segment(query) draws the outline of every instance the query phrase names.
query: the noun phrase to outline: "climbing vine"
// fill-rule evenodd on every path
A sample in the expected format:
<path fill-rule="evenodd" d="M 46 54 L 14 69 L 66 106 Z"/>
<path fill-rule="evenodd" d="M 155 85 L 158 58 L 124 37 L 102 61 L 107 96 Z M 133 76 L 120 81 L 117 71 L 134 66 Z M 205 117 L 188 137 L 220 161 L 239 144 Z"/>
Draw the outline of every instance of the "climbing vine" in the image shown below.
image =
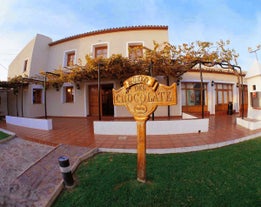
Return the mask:
<path fill-rule="evenodd" d="M 189 71 L 198 64 L 202 62 L 207 66 L 212 67 L 216 64 L 225 63 L 228 69 L 233 65 L 237 65 L 237 61 L 238 55 L 234 49 L 229 49 L 228 47 L 231 41 L 225 41 L 221 40 L 215 43 L 198 41 L 187 44 L 187 43 L 175 46 L 167 42 L 161 43 L 154 41 L 154 47 L 151 49 L 143 46 L 144 55 L 135 59 L 131 59 L 127 57 L 124 57 L 120 54 L 114 54 L 108 58 L 93 58 L 89 55 L 84 56 L 86 64 L 82 64 L 83 60 L 78 60 L 78 63 L 69 68 L 65 69 L 61 67 L 56 69 L 51 73 L 41 72 L 38 77 L 40 76 L 45 77 L 50 85 L 59 85 L 65 82 L 77 82 L 91 80 L 97 80 L 98 76 L 98 71 L 99 69 L 101 79 L 106 80 L 112 79 L 123 80 L 133 75 L 140 74 L 158 76 L 156 75 L 171 76 L 176 80 L 179 80 L 185 72 Z M 20 81 L 21 77 L 20 76 L 9 80 L 13 82 Z"/>

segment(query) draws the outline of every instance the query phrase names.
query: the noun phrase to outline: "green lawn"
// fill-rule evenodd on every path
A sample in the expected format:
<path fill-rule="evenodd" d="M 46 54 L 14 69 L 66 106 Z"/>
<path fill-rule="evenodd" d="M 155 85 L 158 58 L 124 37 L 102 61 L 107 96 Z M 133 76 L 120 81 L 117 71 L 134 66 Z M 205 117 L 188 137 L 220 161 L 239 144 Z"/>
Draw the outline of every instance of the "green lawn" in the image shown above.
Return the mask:
<path fill-rule="evenodd" d="M 5 133 L 1 131 L 0 132 L 0 140 L 4 139 L 10 136 L 10 135 Z"/>
<path fill-rule="evenodd" d="M 136 181 L 136 154 L 109 154 L 111 153 L 100 154 L 85 162 L 83 162 L 77 170 L 75 175 L 77 182 L 77 186 L 70 190 L 64 190 L 54 205 L 55 207 L 62 206 L 78 207 L 93 206 L 138 206 L 151 207 L 156 206 L 160 207 L 173 206 L 205 206 L 210 207 L 214 206 L 221 207 L 230 206 L 241 207 L 248 207 L 261 206 L 261 138 L 234 145 L 214 150 L 180 154 L 152 155 L 147 155 L 147 174 L 148 182 L 143 184 Z"/>

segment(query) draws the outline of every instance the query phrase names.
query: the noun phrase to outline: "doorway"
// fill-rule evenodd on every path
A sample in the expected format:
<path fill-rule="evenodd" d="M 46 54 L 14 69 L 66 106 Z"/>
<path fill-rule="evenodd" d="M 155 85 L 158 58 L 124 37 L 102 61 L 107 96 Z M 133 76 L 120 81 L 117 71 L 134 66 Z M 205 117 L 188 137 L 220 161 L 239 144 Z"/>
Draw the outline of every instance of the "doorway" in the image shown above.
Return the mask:
<path fill-rule="evenodd" d="M 228 107 L 228 103 L 233 101 L 233 84 L 217 83 L 215 85 L 216 96 L 215 113 L 216 114 L 223 114 L 227 113 Z"/>
<path fill-rule="evenodd" d="M 89 86 L 89 112 L 90 116 L 97 116 L 99 115 L 99 106 L 101 113 L 102 116 L 114 116 L 114 112 L 113 99 L 112 94 L 113 84 L 102 84 L 100 88 L 100 106 L 99 105 L 99 103 L 98 96 L 99 98 L 98 91 L 98 85 L 93 85 Z"/>

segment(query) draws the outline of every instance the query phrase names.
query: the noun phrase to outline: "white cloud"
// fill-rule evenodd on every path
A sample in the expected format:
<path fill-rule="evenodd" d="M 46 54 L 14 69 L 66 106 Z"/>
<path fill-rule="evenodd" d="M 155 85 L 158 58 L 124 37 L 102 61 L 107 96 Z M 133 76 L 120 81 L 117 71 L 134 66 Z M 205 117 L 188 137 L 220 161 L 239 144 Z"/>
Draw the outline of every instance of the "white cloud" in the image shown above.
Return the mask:
<path fill-rule="evenodd" d="M 254 55 L 247 52 L 248 47 L 254 47 L 258 44 L 261 44 L 261 12 L 255 0 L 248 0 L 240 4 L 235 0 L 180 0 L 135 0 L 131 1 L 127 0 L 106 0 L 84 1 L 80 0 L 70 1 L 65 0 L 61 1 L 43 0 L 39 1 L 31 0 L 2 0 L 0 10 L 0 80 L 6 70 L 1 65 L 7 68 L 10 62 L 21 49 L 38 33 L 46 35 L 55 40 L 77 34 L 100 29 L 104 29 L 114 27 L 136 25 L 169 25 L 169 39 L 172 44 L 180 44 L 186 42 L 193 42 L 198 40 L 215 42 L 221 39 L 226 40 L 231 40 L 231 48 L 234 48 L 240 54 L 239 63 L 243 69 L 248 69 L 250 61 L 254 59 Z"/>
<path fill-rule="evenodd" d="M 8 14 L 10 10 L 10 8 L 15 2 L 15 0 L 3 0 L 1 1 L 0 14 L 0 25 L 4 22 L 6 17 Z"/>
<path fill-rule="evenodd" d="M 30 40 L 35 37 L 36 33 L 41 33 L 45 35 L 49 36 L 54 39 L 58 39 L 78 33 L 82 33 L 84 26 L 81 21 L 78 21 L 76 16 L 73 12 L 66 8 L 61 5 L 56 5 L 58 6 L 54 8 L 59 8 L 62 10 L 48 10 L 38 3 L 38 1 L 33 1 L 34 3 L 30 4 L 20 3 L 14 0 L 10 1 L 8 0 L 4 0 L 4 3 L 1 2 L 0 13 L 0 24 L 1 28 L 0 35 L 0 80 L 7 80 L 7 70 L 6 70 L 11 62 L 15 57 Z"/>

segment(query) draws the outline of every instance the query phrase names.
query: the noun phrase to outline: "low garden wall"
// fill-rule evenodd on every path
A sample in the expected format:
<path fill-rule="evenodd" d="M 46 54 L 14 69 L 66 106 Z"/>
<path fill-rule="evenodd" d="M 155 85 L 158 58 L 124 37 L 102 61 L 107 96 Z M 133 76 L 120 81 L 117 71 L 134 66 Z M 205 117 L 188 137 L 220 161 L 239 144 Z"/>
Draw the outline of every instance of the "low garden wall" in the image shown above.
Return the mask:
<path fill-rule="evenodd" d="M 243 119 L 241 118 L 237 118 L 236 120 L 237 124 L 248 129 L 252 130 L 256 130 L 261 128 L 261 120 L 250 119 L 248 118 Z"/>
<path fill-rule="evenodd" d="M 25 127 L 37 129 L 46 130 L 52 130 L 53 126 L 52 125 L 52 119 L 44 119 L 30 118 L 20 117 L 10 116 L 6 116 L 6 123 L 9 124 Z"/>
<path fill-rule="evenodd" d="M 146 130 L 147 135 L 159 135 L 180 134 L 191 133 L 206 132 L 208 131 L 209 123 L 209 119 L 187 119 L 185 120 L 177 120 L 155 121 L 147 121 Z M 137 131 L 136 126 L 136 122 L 134 121 L 94 121 L 94 134 L 107 135 L 136 135 Z"/>

